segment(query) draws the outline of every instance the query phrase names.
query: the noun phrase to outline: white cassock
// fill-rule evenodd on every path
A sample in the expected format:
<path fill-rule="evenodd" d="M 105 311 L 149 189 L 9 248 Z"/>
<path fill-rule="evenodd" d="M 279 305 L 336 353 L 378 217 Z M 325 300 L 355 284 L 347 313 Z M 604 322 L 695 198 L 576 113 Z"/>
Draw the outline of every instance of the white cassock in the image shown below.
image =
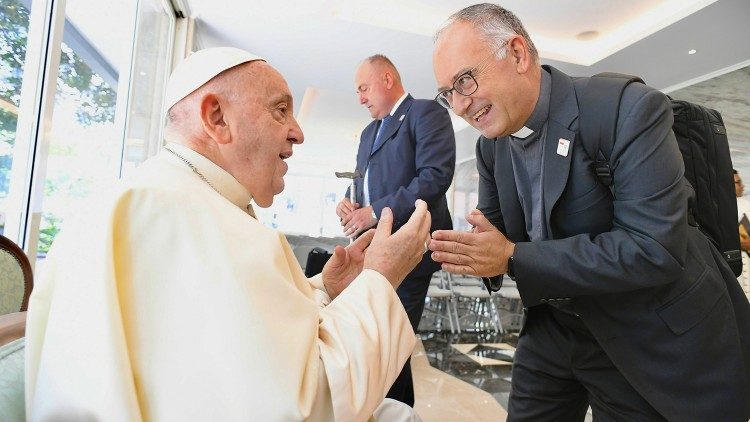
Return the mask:
<path fill-rule="evenodd" d="M 202 156 L 180 145 L 167 145 L 193 164 L 214 188 L 177 157 L 164 150 L 145 163 L 100 204 L 85 210 L 61 232 L 32 293 L 27 325 L 26 380 L 27 417 L 31 420 L 192 421 L 368 420 L 413 350 L 415 338 L 406 314 L 389 282 L 376 271 L 366 270 L 333 302 L 325 295 L 320 278 L 306 279 L 284 236 L 247 215 L 250 195 L 233 177 Z"/>

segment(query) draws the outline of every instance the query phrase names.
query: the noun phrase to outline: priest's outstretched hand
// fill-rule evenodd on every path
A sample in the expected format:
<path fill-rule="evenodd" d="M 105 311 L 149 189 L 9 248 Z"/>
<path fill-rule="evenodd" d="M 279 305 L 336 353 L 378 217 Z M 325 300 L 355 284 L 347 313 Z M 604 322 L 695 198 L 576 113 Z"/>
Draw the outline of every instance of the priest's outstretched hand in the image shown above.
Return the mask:
<path fill-rule="evenodd" d="M 429 243 L 429 249 L 433 251 L 431 255 L 432 259 L 441 263 L 442 270 L 453 273 L 488 277 L 507 273 L 507 265 L 508 257 L 514 254 L 515 245 L 486 218 L 481 211 L 474 209 L 466 217 L 468 223 L 474 227 L 470 232 L 454 230 L 438 230 L 432 233 L 432 239 Z"/>

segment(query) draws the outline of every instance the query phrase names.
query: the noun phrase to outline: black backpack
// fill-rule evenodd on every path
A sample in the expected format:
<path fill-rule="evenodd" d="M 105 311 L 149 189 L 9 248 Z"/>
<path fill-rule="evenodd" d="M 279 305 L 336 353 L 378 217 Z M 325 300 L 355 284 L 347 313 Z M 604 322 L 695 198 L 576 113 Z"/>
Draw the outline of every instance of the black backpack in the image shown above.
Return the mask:
<path fill-rule="evenodd" d="M 689 219 L 692 225 L 697 225 L 719 250 L 736 276 L 742 274 L 742 262 L 740 250 L 736 200 L 730 151 L 723 121 L 719 112 L 685 101 L 671 99 L 674 118 L 673 130 L 685 165 L 685 176 L 695 190 L 695 200 L 689 204 Z M 644 81 L 634 76 L 607 72 L 594 75 L 583 90 L 579 105 L 579 130 L 584 148 L 594 161 L 596 174 L 601 182 L 612 189 L 614 169 L 610 167 L 608 160 L 613 148 L 622 93 L 629 83 Z"/>

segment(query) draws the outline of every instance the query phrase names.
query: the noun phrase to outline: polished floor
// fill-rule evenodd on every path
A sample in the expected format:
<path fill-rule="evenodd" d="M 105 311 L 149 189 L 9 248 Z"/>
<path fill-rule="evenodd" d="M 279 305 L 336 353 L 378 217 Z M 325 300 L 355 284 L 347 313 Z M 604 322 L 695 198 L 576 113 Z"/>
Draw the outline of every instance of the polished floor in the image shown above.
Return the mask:
<path fill-rule="evenodd" d="M 412 360 L 412 369 L 415 382 L 415 410 L 424 422 L 437 421 L 504 421 L 508 415 L 501 403 L 503 395 L 507 404 L 507 395 L 510 386 L 509 382 L 501 379 L 509 375 L 510 365 L 482 365 L 473 359 L 481 356 L 462 353 L 459 349 L 467 349 L 471 343 L 451 343 L 450 338 L 441 340 L 440 335 L 425 334 L 415 349 Z"/>
<path fill-rule="evenodd" d="M 487 297 L 484 288 L 477 285 L 476 280 L 452 278 L 448 284 L 443 277 L 441 284 L 431 287 L 417 336 L 421 340 L 413 356 L 412 362 L 415 384 L 415 409 L 423 421 L 504 421 L 508 415 L 506 411 L 510 389 L 511 369 L 520 321 L 521 305 L 518 299 L 511 300 L 500 295 Z M 434 287 L 443 287 L 452 290 L 450 294 L 440 293 L 445 291 Z"/>
<path fill-rule="evenodd" d="M 493 332 L 465 333 L 452 335 L 448 332 L 421 332 L 417 335 L 420 340 L 412 356 L 412 368 L 415 386 L 415 410 L 423 422 L 462 422 L 505 421 L 507 417 L 507 407 L 510 387 L 512 360 L 517 340 L 517 333 L 501 335 Z M 583 422 L 593 421 L 590 408 Z"/>
<path fill-rule="evenodd" d="M 490 333 L 485 334 L 465 333 L 458 335 L 451 335 L 447 333 L 422 333 L 420 335 L 427 360 L 432 367 L 442 372 L 485 392 L 490 394 L 494 400 L 504 408 L 507 407 L 508 397 L 510 390 L 511 368 L 516 338 L 514 335 L 506 336 Z"/>

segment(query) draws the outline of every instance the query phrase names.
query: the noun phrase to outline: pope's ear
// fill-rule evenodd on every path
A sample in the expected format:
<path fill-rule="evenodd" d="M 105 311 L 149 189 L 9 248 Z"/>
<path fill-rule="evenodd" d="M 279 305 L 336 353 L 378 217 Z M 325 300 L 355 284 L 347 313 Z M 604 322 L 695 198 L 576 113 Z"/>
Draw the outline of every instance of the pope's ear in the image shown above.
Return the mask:
<path fill-rule="evenodd" d="M 226 120 L 225 110 L 218 96 L 212 93 L 208 93 L 201 98 L 200 105 L 200 116 L 202 125 L 206 133 L 219 144 L 226 144 L 231 141 L 231 137 L 228 124 Z"/>

